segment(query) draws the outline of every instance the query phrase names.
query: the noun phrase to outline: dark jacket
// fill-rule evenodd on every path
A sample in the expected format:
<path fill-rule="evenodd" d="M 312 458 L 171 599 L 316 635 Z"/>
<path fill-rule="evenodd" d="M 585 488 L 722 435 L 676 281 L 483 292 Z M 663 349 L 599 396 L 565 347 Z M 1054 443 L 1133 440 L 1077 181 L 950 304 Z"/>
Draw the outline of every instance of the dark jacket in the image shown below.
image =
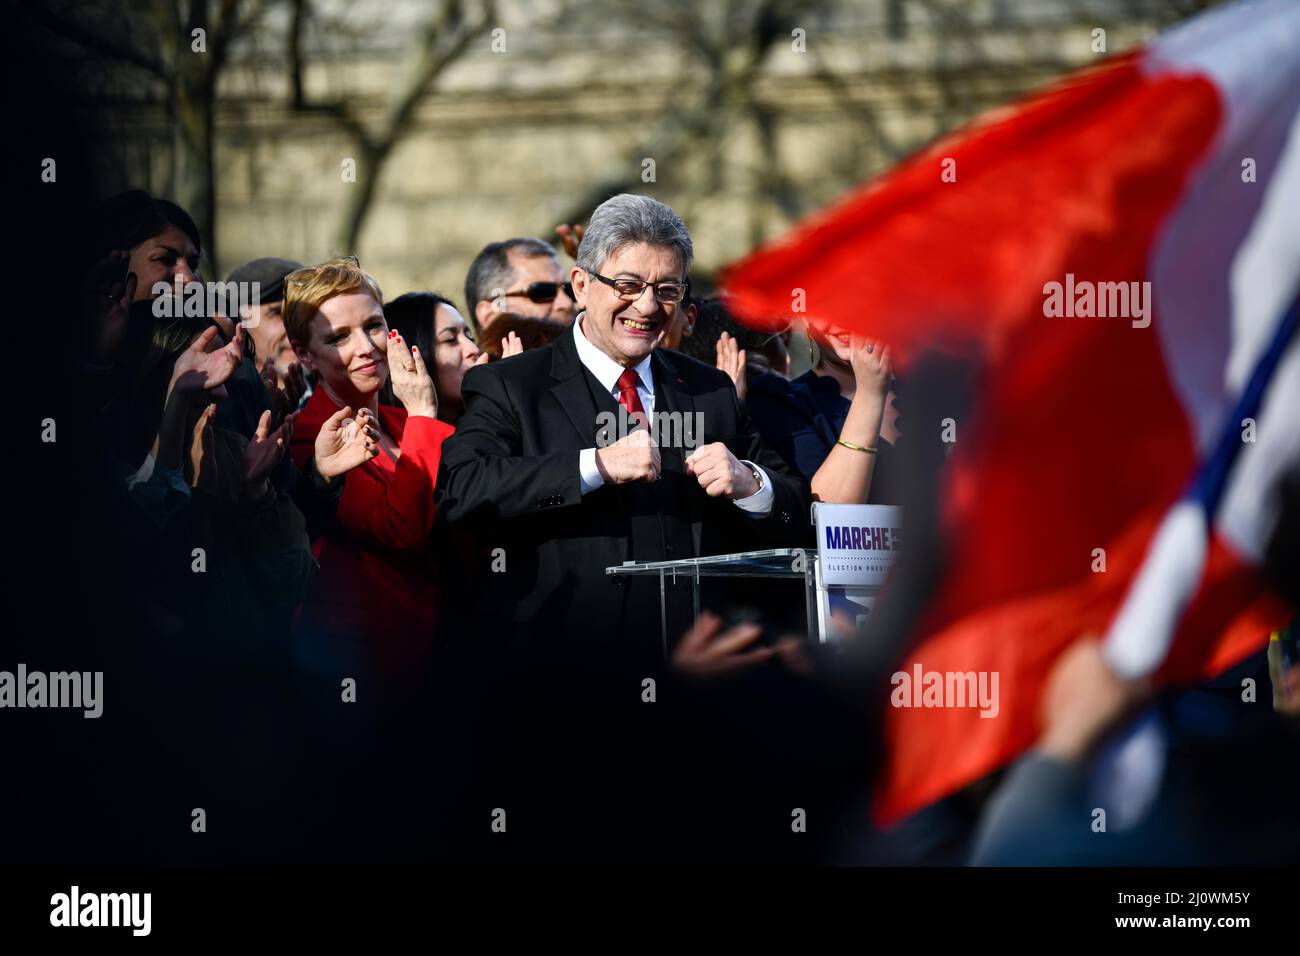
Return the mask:
<path fill-rule="evenodd" d="M 661 446 L 662 470 L 660 481 L 601 486 L 583 496 L 580 489 L 579 452 L 597 446 L 601 412 L 617 413 L 618 405 L 579 360 L 571 332 L 549 345 L 467 372 L 462 387 L 466 410 L 445 446 L 436 493 L 441 518 L 468 531 L 481 550 L 460 603 L 483 632 L 512 633 L 530 643 L 553 639 L 590 647 L 647 640 L 659 648 L 659 591 L 657 581 L 610 578 L 605 569 L 629 560 L 668 560 L 809 542 L 809 490 L 760 440 L 727 375 L 680 353 L 660 349 L 652 356 L 656 412 L 699 413 L 702 433 L 695 445 L 723 441 L 737 458 L 756 462 L 770 476 L 775 494 L 771 511 L 764 517 L 749 516 L 728 499 L 708 497 L 683 465 L 692 448 Z"/>

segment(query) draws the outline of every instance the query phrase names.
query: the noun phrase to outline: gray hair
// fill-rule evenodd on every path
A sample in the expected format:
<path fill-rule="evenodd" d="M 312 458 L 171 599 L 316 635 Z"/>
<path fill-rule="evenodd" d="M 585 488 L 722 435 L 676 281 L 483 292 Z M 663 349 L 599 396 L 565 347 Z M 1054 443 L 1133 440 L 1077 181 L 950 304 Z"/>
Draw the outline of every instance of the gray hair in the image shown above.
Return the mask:
<path fill-rule="evenodd" d="M 693 245 L 685 224 L 670 207 L 648 196 L 625 193 L 611 197 L 597 207 L 584 233 L 577 257 L 577 265 L 588 272 L 599 271 L 606 261 L 624 246 L 633 243 L 643 243 L 668 248 L 675 254 L 684 276 L 689 270 L 693 257 Z"/>
<path fill-rule="evenodd" d="M 558 253 L 549 243 L 537 238 L 521 237 L 488 244 L 474 259 L 469 268 L 465 282 L 465 294 L 468 313 L 465 318 L 474 325 L 474 310 L 479 301 L 494 299 L 494 290 L 503 289 L 511 280 L 514 271 L 508 257 L 509 252 L 513 251 L 526 258 L 550 257 L 558 260 Z"/>

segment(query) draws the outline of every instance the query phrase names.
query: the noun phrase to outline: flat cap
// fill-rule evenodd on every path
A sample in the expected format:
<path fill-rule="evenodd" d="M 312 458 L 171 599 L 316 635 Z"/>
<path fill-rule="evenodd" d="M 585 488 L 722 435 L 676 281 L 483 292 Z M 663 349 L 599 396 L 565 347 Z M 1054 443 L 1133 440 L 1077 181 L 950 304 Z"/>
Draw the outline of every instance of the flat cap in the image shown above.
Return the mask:
<path fill-rule="evenodd" d="M 287 275 L 304 267 L 302 263 L 290 260 L 272 257 L 265 257 L 255 259 L 240 266 L 231 272 L 227 281 L 239 283 L 259 282 L 259 302 L 264 303 L 280 301 L 284 296 L 284 281 Z"/>

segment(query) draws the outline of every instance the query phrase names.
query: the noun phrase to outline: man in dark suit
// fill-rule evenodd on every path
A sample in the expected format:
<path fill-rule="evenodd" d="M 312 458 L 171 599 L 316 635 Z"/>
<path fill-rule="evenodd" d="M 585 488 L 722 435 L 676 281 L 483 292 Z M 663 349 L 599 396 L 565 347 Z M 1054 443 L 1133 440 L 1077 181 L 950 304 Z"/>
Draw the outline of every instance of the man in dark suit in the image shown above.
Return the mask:
<path fill-rule="evenodd" d="M 662 661 L 658 578 L 610 577 L 605 568 L 628 561 L 666 560 L 801 543 L 808 537 L 808 490 L 760 440 L 727 374 L 687 356 L 657 348 L 683 301 L 693 248 L 685 226 L 672 209 L 648 197 L 626 194 L 610 198 L 594 212 L 570 278 L 581 313 L 571 329 L 549 345 L 467 372 L 462 388 L 467 409 L 444 446 L 437 488 L 438 511 L 453 527 L 467 529 L 483 553 L 467 590 L 445 598 L 475 621 L 474 630 L 557 651 L 624 650 L 641 661 Z M 666 593 L 670 635 L 680 635 L 691 623 L 690 585 L 681 577 Z M 627 420 L 652 425 L 619 435 L 618 424 Z"/>

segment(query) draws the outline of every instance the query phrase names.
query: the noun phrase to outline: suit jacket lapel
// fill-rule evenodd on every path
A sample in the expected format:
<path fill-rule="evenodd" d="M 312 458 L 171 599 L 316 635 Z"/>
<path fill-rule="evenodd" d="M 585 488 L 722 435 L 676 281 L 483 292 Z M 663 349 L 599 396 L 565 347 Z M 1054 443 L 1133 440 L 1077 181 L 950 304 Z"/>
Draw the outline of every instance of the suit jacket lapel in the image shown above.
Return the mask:
<path fill-rule="evenodd" d="M 596 408 L 572 337 L 574 333 L 569 330 L 555 342 L 552 360 L 552 378 L 557 380 L 550 390 L 565 412 L 581 439 L 581 448 L 590 447 L 594 440 L 598 425 Z"/>
<path fill-rule="evenodd" d="M 685 383 L 674 367 L 665 359 L 660 351 L 656 350 L 652 357 L 652 366 L 656 389 L 656 413 L 663 411 L 674 413 L 680 420 L 683 438 L 698 438 L 693 429 L 693 418 L 695 407 L 694 397 L 686 388 Z M 677 459 L 684 463 L 684 457 L 690 450 L 675 449 Z M 661 428 L 661 431 L 669 431 L 676 437 L 677 427 L 671 429 Z"/>

